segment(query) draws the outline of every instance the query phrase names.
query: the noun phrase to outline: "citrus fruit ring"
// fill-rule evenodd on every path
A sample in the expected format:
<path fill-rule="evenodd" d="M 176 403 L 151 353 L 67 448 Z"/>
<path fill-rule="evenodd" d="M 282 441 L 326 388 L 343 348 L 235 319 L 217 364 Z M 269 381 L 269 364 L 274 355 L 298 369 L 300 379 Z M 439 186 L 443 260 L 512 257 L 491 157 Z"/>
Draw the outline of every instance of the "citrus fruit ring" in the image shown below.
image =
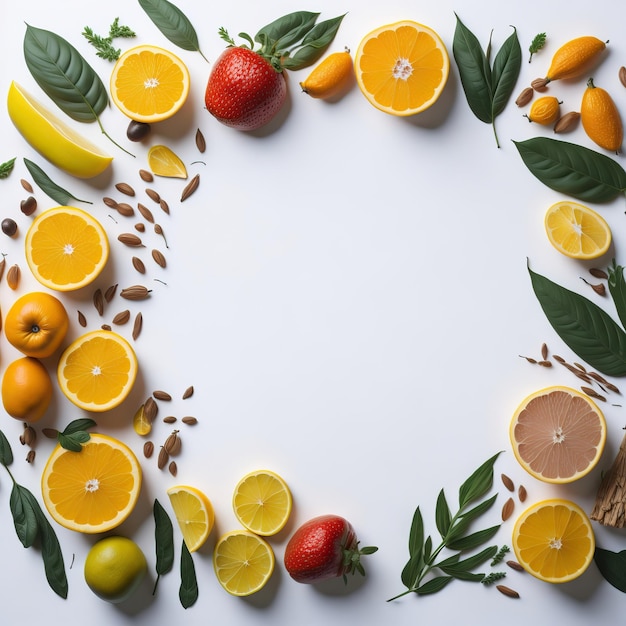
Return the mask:
<path fill-rule="evenodd" d="M 167 492 L 184 540 L 189 552 L 195 552 L 205 543 L 214 525 L 214 512 L 212 504 L 206 495 L 194 486 L 180 485 L 168 488 Z"/>

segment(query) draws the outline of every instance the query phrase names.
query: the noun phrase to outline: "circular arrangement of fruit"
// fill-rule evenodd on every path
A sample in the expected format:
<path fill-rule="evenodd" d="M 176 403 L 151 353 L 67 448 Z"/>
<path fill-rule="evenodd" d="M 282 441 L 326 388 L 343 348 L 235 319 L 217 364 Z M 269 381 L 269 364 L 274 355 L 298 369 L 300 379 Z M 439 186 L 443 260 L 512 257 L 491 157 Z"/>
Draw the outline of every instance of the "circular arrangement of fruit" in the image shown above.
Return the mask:
<path fill-rule="evenodd" d="M 6 340 L 23 355 L 5 367 L 1 389 L 4 411 L 26 425 L 22 438 L 34 454 L 35 427 L 49 408 L 55 383 L 74 406 L 97 415 L 119 406 L 128 398 L 141 367 L 131 342 L 113 328 L 131 321 L 126 309 L 109 324 L 66 342 L 71 317 L 56 293 L 71 292 L 91 286 L 109 262 L 110 246 L 105 229 L 89 211 L 72 206 L 81 201 L 59 186 L 43 167 L 24 159 L 33 181 L 59 205 L 38 213 L 33 195 L 23 202 L 22 212 L 33 217 L 23 242 L 28 269 L 43 288 L 17 297 L 3 318 Z M 204 96 L 207 111 L 222 124 L 247 133 L 268 125 L 284 106 L 287 95 L 286 71 L 312 67 L 299 87 L 312 98 L 341 99 L 354 79 L 365 98 L 380 111 L 397 116 L 415 115 L 435 105 L 446 85 L 451 63 L 445 44 L 434 30 L 409 19 L 380 27 L 365 35 L 354 54 L 347 50 L 326 54 L 345 16 L 319 21 L 317 13 L 297 12 L 275 20 L 239 45 L 221 28 L 227 48 L 212 65 Z M 113 66 L 108 87 L 69 41 L 52 32 L 27 25 L 24 47 L 25 61 L 36 82 L 62 112 L 75 120 L 100 122 L 99 115 L 110 99 L 128 120 L 127 139 L 137 143 L 150 135 L 151 126 L 179 114 L 190 93 L 190 73 L 178 54 L 154 45 L 131 46 L 122 54 L 111 45 L 114 38 L 135 36 L 116 19 L 107 38 L 97 37 L 87 28 L 83 34 Z M 142 485 L 141 463 L 129 447 L 111 435 L 94 432 L 96 421 L 86 417 L 72 422 L 63 430 L 44 429 L 57 443 L 43 469 L 41 497 L 48 513 L 62 527 L 88 534 L 111 533 L 134 511 Z M 572 482 L 592 471 L 602 453 L 607 435 L 604 415 L 588 395 L 562 386 L 539 391 L 521 403 L 510 424 L 510 438 L 517 461 L 536 479 L 554 483 Z M 270 538 L 285 527 L 292 509 L 292 496 L 286 481 L 273 471 L 262 469 L 245 475 L 233 490 L 233 510 L 242 527 L 217 538 L 212 559 L 217 580 L 230 595 L 247 596 L 264 588 L 276 565 Z M 589 517 L 573 502 L 555 498 L 530 506 L 515 523 L 512 541 L 518 566 L 544 581 L 565 582 L 582 574 L 593 559 L 596 547 Z M 7 106 L 10 119 L 26 141 L 54 168 L 87 180 L 106 171 L 113 160 L 14 80 L 9 87 Z M 284 568 L 297 583 L 312 583 L 364 572 L 361 556 L 376 553 L 377 547 L 360 547 L 353 525 L 341 516 L 328 514 L 306 521 L 292 535 L 285 548 Z M 460 513 L 452 516 L 444 499 L 438 502 L 437 515 L 443 542 L 440 549 L 414 542 L 405 581 L 408 592 L 431 593 L 446 585 L 428 576 L 438 568 L 451 578 L 468 579 L 468 571 L 503 552 L 492 546 L 467 561 L 435 561 L 441 548 L 475 548 L 494 533 L 474 545 L 459 520 L 470 514 L 463 508 L 490 491 L 495 455 L 463 484 Z M 97 596 L 114 603 L 124 602 L 136 591 L 148 568 L 145 554 L 130 538 L 112 535 L 93 543 L 84 565 L 85 581 Z M 604 150 L 619 151 L 623 138 L 620 116 L 609 94 L 589 79 L 579 113 L 562 115 L 558 99 L 542 94 L 531 103 L 528 120 L 566 133 L 580 118 L 587 135 Z M 550 243 L 563 254 L 576 259 L 597 259 L 608 251 L 612 236 L 607 222 L 588 206 L 563 200 L 550 207 L 544 221 Z M 180 603 L 190 607 L 198 598 L 192 554 L 205 544 L 215 524 L 212 501 L 195 486 L 177 485 L 167 492 L 182 538 Z M 35 495 L 16 482 L 11 507 L 18 535 L 26 548 L 40 540 L 49 583 L 60 596 L 68 595 L 65 567 L 56 536 Z M 598 60 L 606 45 L 594 37 L 581 37 L 560 47 L 546 76 L 519 94 L 517 106 L 525 106 L 552 81 L 580 77 Z M 177 7 L 166 0 L 139 2 L 172 44 L 201 53 L 193 27 Z M 110 208 L 127 217 L 139 212 L 144 221 L 118 239 L 127 247 L 141 246 L 146 223 L 164 237 L 151 208 L 139 202 L 131 206 L 134 189 L 122 183 L 116 187 L 129 201 L 104 200 Z M 174 527 L 164 507 L 154 500 L 157 579 L 173 568 Z M 155 176 L 187 178 L 186 166 L 169 147 L 157 144 L 150 149 L 142 180 L 152 182 Z M 149 439 L 159 400 L 168 400 L 166 392 L 156 392 L 134 413 L 133 430 L 146 440 L 144 456 L 150 459 L 155 447 Z M 459 20 L 454 52 L 462 80 L 472 74 L 471 34 Z M 511 79 L 485 117 L 484 102 L 463 83 L 471 108 L 482 121 L 493 124 L 516 82 Z M 175 476 L 181 438 L 175 429 L 160 449 L 157 463 Z M 521 52 L 513 34 L 506 43 L 507 63 L 519 72 Z M 149 297 L 149 289 L 133 284 L 118 294 L 130 301 Z M 0 431 L 0 462 L 6 469 L 14 460 L 9 442 Z M 94 293 L 94 305 L 100 310 L 115 296 L 116 287 Z M 5 278 L 12 290 L 19 289 L 20 267 L 8 267 Z M 180 202 L 190 197 L 200 185 L 198 175 L 186 183 Z M 169 212 L 168 204 L 151 188 L 154 210 Z M 413 520 L 412 537 L 424 535 L 420 509 Z M 13 220 L 1 224 L 6 236 L 18 236 Z M 164 254 L 155 248 L 151 257 L 163 268 L 167 264 Z M 490 583 L 499 577 L 474 573 L 472 579 Z M 134 318 L 133 340 L 140 336 L 141 315 Z M 200 129 L 195 138 L 200 153 L 206 148 Z M 56 371 L 51 375 L 43 359 L 55 359 Z M 144 273 L 143 261 L 133 256 L 135 270 Z M 487 499 L 476 514 L 486 512 L 493 502 Z M 12 162 L 3 164 L 3 177 L 10 175 Z M 503 594 L 518 597 L 509 587 L 499 586 Z M 22 178 L 22 186 L 32 193 L 32 184 Z"/>

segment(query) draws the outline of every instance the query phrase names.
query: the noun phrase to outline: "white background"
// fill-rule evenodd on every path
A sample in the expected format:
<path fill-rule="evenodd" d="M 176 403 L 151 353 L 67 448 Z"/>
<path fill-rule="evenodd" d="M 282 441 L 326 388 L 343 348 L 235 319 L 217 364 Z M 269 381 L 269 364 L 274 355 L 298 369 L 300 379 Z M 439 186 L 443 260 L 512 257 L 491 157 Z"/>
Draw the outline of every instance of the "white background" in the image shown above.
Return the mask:
<path fill-rule="evenodd" d="M 123 49 L 142 42 L 165 46 L 180 55 L 192 73 L 192 94 L 179 116 L 157 126 L 142 145 L 125 140 L 126 121 L 113 105 L 101 115 L 104 128 L 137 156 L 130 158 L 101 135 L 96 124 L 74 126 L 115 157 L 110 172 L 90 181 L 75 180 L 49 165 L 22 140 L 1 107 L 1 161 L 17 156 L 15 171 L 3 182 L 1 216 L 17 219 L 21 235 L 13 241 L 1 234 L 0 251 L 24 269 L 17 293 L 0 283 L 0 305 L 5 312 L 18 294 L 40 288 L 25 268 L 22 239 L 31 220 L 19 212 L 25 156 L 40 164 L 59 185 L 95 203 L 88 207 L 104 223 L 111 240 L 111 261 L 95 285 L 63 298 L 73 321 L 68 341 L 80 333 L 75 311 L 82 310 L 95 329 L 129 304 L 117 296 L 99 319 L 90 301 L 95 288 L 143 282 L 153 289 L 150 301 L 130 304 L 131 311 L 144 313 L 144 332 L 134 344 L 142 371 L 132 395 L 118 411 L 96 417 L 100 430 L 124 439 L 142 459 L 144 482 L 139 506 L 117 532 L 136 539 L 148 557 L 151 575 L 131 602 L 117 607 L 101 602 L 85 585 L 82 571 L 85 555 L 95 539 L 56 527 L 68 570 L 69 598 L 61 601 L 46 585 L 39 551 L 23 549 L 13 530 L 8 503 L 10 480 L 0 472 L 0 591 L 3 624 L 54 619 L 60 623 L 125 624 L 372 624 L 546 622 L 582 624 L 616 615 L 624 596 L 603 580 L 593 564 L 579 581 L 556 587 L 510 570 L 504 582 L 522 594 L 517 602 L 479 584 L 454 582 L 437 596 L 385 601 L 403 590 L 399 575 L 408 557 L 407 538 L 413 511 L 420 505 L 428 532 L 435 534 L 434 504 L 441 487 L 454 507 L 458 486 L 481 462 L 502 449 L 495 471 L 498 502 L 483 524 L 498 524 L 500 507 L 508 495 L 498 479 L 502 471 L 527 488 L 529 505 L 545 496 L 569 497 L 590 512 L 600 476 L 616 455 L 626 422 L 619 396 L 604 405 L 609 431 L 606 451 L 596 471 L 572 486 L 547 486 L 532 479 L 516 464 L 508 440 L 508 422 L 525 395 L 550 384 L 578 385 L 576 379 L 560 366 L 549 370 L 528 364 L 519 354 L 537 357 L 542 343 L 571 361 L 577 359 L 554 334 L 532 292 L 526 266 L 613 309 L 580 280 L 591 265 L 606 267 L 613 256 L 624 264 L 624 200 L 597 207 L 612 226 L 615 244 L 605 258 L 590 264 L 567 259 L 551 248 L 542 226 L 545 209 L 562 197 L 543 186 L 527 171 L 511 142 L 552 132 L 527 121 L 512 100 L 531 80 L 545 74 L 552 53 L 569 38 L 590 34 L 610 41 L 608 54 L 593 76 L 626 112 L 626 92 L 618 81 L 618 69 L 626 60 L 622 12 L 611 2 L 484 2 L 415 4 L 406 0 L 390 0 L 370 9 L 355 0 L 320 0 L 312 7 L 285 1 L 209 3 L 178 2 L 197 29 L 203 52 L 212 62 L 224 48 L 216 30 L 253 32 L 281 15 L 299 9 L 320 11 L 322 20 L 348 12 L 330 51 L 356 48 L 363 35 L 381 25 L 402 19 L 421 21 L 438 31 L 451 52 L 450 82 L 436 107 L 412 119 L 395 118 L 375 110 L 355 88 L 333 105 L 307 97 L 297 86 L 309 70 L 289 75 L 290 99 L 279 119 L 264 131 L 245 135 L 220 125 L 204 110 L 203 95 L 210 68 L 198 53 L 181 50 L 166 40 L 134 1 L 110 0 L 105 3 L 31 0 L 5 9 L 0 31 L 0 91 L 5 94 L 13 78 L 53 108 L 29 74 L 21 52 L 26 23 L 54 31 L 76 45 L 107 84 L 112 65 L 98 58 L 80 34 L 86 24 L 102 35 L 116 16 L 138 32 L 136 40 L 117 42 Z M 233 486 L 247 472 L 264 466 L 279 472 L 293 488 L 294 508 L 289 526 L 271 541 L 278 561 L 273 578 L 263 591 L 247 599 L 231 598 L 218 584 L 212 571 L 211 551 L 219 534 L 237 527 L 230 503 Z M 156 597 L 151 597 L 154 563 L 152 504 L 155 497 L 169 509 L 165 488 L 177 483 L 193 484 L 207 493 L 216 508 L 216 527 L 205 547 L 194 555 L 200 590 L 198 604 L 185 611 L 178 602 L 178 531 L 175 569 L 161 579 Z M 497 149 L 491 128 L 474 118 L 466 102 L 452 55 L 455 11 L 485 46 L 492 32 L 495 51 L 516 26 L 524 54 L 522 72 L 511 102 L 496 122 L 502 148 Z M 134 186 L 145 204 L 138 169 L 146 166 L 147 149 L 158 142 L 172 147 L 201 179 L 200 190 L 183 205 L 178 201 L 184 181 L 160 179 L 153 185 L 170 204 L 170 216 L 156 211 L 170 248 L 149 232 L 142 254 L 150 270 L 144 278 L 131 269 L 131 251 L 115 239 L 135 222 L 110 213 L 101 200 L 122 180 Z M 368 577 L 312 587 L 292 582 L 281 563 L 285 544 L 296 527 L 312 516 L 332 512 L 351 519 L 363 545 L 377 545 L 380 551 L 364 561 Z M 130 426 L 135 409 L 153 389 L 166 389 L 176 399 L 159 414 L 196 415 L 199 425 L 181 430 L 183 448 L 176 479 L 141 457 L 143 441 Z M 52 444 L 39 435 L 35 464 L 28 465 L 18 439 L 23 425 L 5 415 L 1 427 L 14 447 L 16 479 L 39 493 L 39 478 Z M 61 427 L 83 414 L 58 393 L 41 426 Z M 563 100 L 563 112 L 578 109 L 585 81 L 569 85 L 555 83 L 549 92 Z M 599 546 L 623 550 L 624 533 L 595 526 Z M 548 32 L 549 45 L 528 64 L 526 51 L 534 34 Z M 494 542 L 509 544 L 514 519 L 523 509 L 517 501 L 514 516 L 503 525 Z M 162 271 L 148 257 L 153 245 L 165 251 L 169 267 Z M 19 355 L 1 338 L 0 368 Z M 152 439 L 159 446 L 171 429 L 157 419 Z M 193 143 L 197 127 L 205 134 L 208 150 L 201 156 Z M 563 138 L 593 147 L 581 129 Z M 55 204 L 37 189 L 39 211 Z M 181 393 L 194 384 L 195 396 L 183 402 Z M 130 338 L 130 325 L 119 330 Z"/>

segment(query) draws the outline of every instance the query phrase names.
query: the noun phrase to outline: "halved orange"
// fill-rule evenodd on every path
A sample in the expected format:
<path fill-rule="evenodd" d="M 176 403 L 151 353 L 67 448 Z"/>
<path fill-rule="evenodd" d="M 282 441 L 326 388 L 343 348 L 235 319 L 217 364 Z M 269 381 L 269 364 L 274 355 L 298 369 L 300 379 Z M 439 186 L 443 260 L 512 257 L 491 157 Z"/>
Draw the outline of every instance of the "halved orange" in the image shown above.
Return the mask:
<path fill-rule="evenodd" d="M 102 533 L 117 527 L 130 515 L 138 499 L 142 482 L 141 466 L 132 450 L 122 442 L 107 435 L 93 433 L 80 452 L 67 450 L 59 444 L 54 448 L 45 466 L 42 476 L 42 494 L 45 505 L 51 516 L 65 528 L 85 533 Z"/>
<path fill-rule="evenodd" d="M 112 331 L 96 330 L 85 333 L 69 345 L 62 354 L 57 367 L 57 375 L 60 387 L 67 398 L 77 406 L 86 410 L 98 412 L 109 410 L 121 404 L 130 392 L 134 384 L 138 369 L 138 363 L 134 350 L 128 341 L 120 335 Z"/>
<path fill-rule="evenodd" d="M 569 257 L 579 259 L 595 259 L 606 253 L 611 245 L 612 235 L 610 227 L 604 218 L 594 210 L 582 204 L 567 200 L 554 203 L 546 212 L 544 220 L 546 232 L 550 242 L 561 253 Z"/>
<path fill-rule="evenodd" d="M 576 503 L 562 499 L 549 499 L 537 503 L 526 509 L 518 518 L 513 529 L 512 543 L 518 561 L 527 572 L 544 581 L 555 583 L 568 582 L 580 576 L 587 568 L 593 559 L 595 548 L 595 539 L 591 523 L 585 512 Z"/>
<path fill-rule="evenodd" d="M 606 422 L 602 411 L 587 395 L 565 386 L 552 386 L 538 391 L 525 398 L 514 413 L 510 425 L 510 438 L 515 456 L 524 469 L 536 478 L 549 483 L 569 483 L 586 475 L 596 466 L 604 449 L 606 438 Z"/>
<path fill-rule="evenodd" d="M 27 262 L 35 278 L 43 285 L 51 289 L 64 292 L 76 290 L 89 284 L 97 278 L 106 264 L 109 256 L 109 242 L 105 231 L 100 222 L 89 213 L 79 208 L 68 206 L 58 206 L 45 211 L 35 218 L 28 230 L 25 239 L 25 253 Z"/>
<path fill-rule="evenodd" d="M 190 86 L 190 77 L 188 69 L 180 58 L 168 50 L 152 45 L 141 45 L 129 49 L 120 56 L 113 69 L 110 80 L 110 91 L 112 100 L 127 117 L 138 122 L 155 123 L 173 116 L 183 105 L 188 97 Z"/>
<path fill-rule="evenodd" d="M 365 36 L 357 49 L 354 63 L 357 82 L 362 92 L 371 104 L 382 111 L 397 116 L 407 116 L 416 114 L 432 106 L 440 96 L 447 82 L 450 64 L 448 51 L 440 36 L 429 27 L 410 20 L 404 20 L 377 28 Z"/>

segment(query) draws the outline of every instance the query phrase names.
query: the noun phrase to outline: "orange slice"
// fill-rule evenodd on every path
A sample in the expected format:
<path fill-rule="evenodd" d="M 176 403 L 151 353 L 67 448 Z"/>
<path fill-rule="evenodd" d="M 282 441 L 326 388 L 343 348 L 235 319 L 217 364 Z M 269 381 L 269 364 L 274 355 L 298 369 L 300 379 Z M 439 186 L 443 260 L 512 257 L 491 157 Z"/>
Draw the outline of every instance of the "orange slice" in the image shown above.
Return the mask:
<path fill-rule="evenodd" d="M 211 502 L 203 492 L 193 486 L 180 485 L 169 488 L 167 492 L 186 545 L 190 553 L 196 551 L 206 542 L 214 524 L 214 512 Z"/>
<path fill-rule="evenodd" d="M 605 219 L 597 212 L 581 204 L 567 200 L 555 203 L 547 210 L 544 221 L 547 235 L 552 245 L 560 252 L 569 257 L 579 259 L 595 259 L 605 254 L 611 245 L 612 237 L 611 229 Z"/>
<path fill-rule="evenodd" d="M 89 284 L 97 278 L 105 266 L 109 256 L 109 242 L 105 231 L 100 222 L 87 212 L 79 208 L 68 206 L 58 206 L 45 211 L 35 218 L 28 230 L 25 239 L 25 252 L 28 265 L 36 279 L 44 286 L 59 291 L 74 291 Z"/>
<path fill-rule="evenodd" d="M 60 357 L 57 369 L 57 375 L 60 387 L 67 398 L 77 406 L 89 411 L 102 412 L 118 406 L 129 394 L 134 384 L 138 369 L 137 359 L 134 350 L 126 339 L 112 331 L 96 330 L 84 334 L 69 345 Z"/>
<path fill-rule="evenodd" d="M 435 103 L 445 87 L 449 73 L 449 56 L 445 45 L 438 34 L 431 28 L 410 20 L 405 20 L 380 27 L 365 36 L 356 51 L 354 64 L 357 82 L 362 92 L 371 104 L 382 111 L 396 116 L 409 116 L 424 111 Z"/>
<path fill-rule="evenodd" d="M 45 505 L 51 516 L 65 528 L 85 533 L 102 533 L 117 527 L 130 515 L 138 499 L 142 482 L 141 468 L 135 455 L 124 443 L 110 436 L 94 433 L 79 452 L 67 450 L 59 444 L 53 450 L 45 466 L 42 476 L 42 494 Z"/>
<path fill-rule="evenodd" d="M 179 111 L 185 102 L 189 93 L 190 85 L 189 71 L 181 59 L 168 50 L 150 45 L 139 45 L 128 50 L 120 56 L 113 69 L 110 80 L 110 91 L 112 100 L 127 117 L 138 122 L 155 123 L 169 118 Z"/>
<path fill-rule="evenodd" d="M 524 511 L 517 520 L 513 530 L 512 543 L 518 561 L 527 572 L 544 581 L 555 583 L 568 582 L 580 576 L 587 568 L 593 559 L 595 548 L 595 539 L 591 523 L 584 511 L 575 503 L 562 499 L 550 499 L 536 503 Z"/>
<path fill-rule="evenodd" d="M 553 386 L 533 393 L 523 400 L 513 415 L 510 426 L 510 438 L 515 456 L 524 469 L 536 478 L 549 483 L 569 483 L 586 475 L 595 467 L 603 451 L 606 439 L 606 423 L 603 413 L 589 397 L 569 387 Z"/>
<path fill-rule="evenodd" d="M 180 178 L 187 179 L 187 170 L 182 160 L 171 149 L 164 145 L 156 145 L 151 147 L 148 153 L 148 163 L 150 168 L 153 173 L 159 176 Z"/>

